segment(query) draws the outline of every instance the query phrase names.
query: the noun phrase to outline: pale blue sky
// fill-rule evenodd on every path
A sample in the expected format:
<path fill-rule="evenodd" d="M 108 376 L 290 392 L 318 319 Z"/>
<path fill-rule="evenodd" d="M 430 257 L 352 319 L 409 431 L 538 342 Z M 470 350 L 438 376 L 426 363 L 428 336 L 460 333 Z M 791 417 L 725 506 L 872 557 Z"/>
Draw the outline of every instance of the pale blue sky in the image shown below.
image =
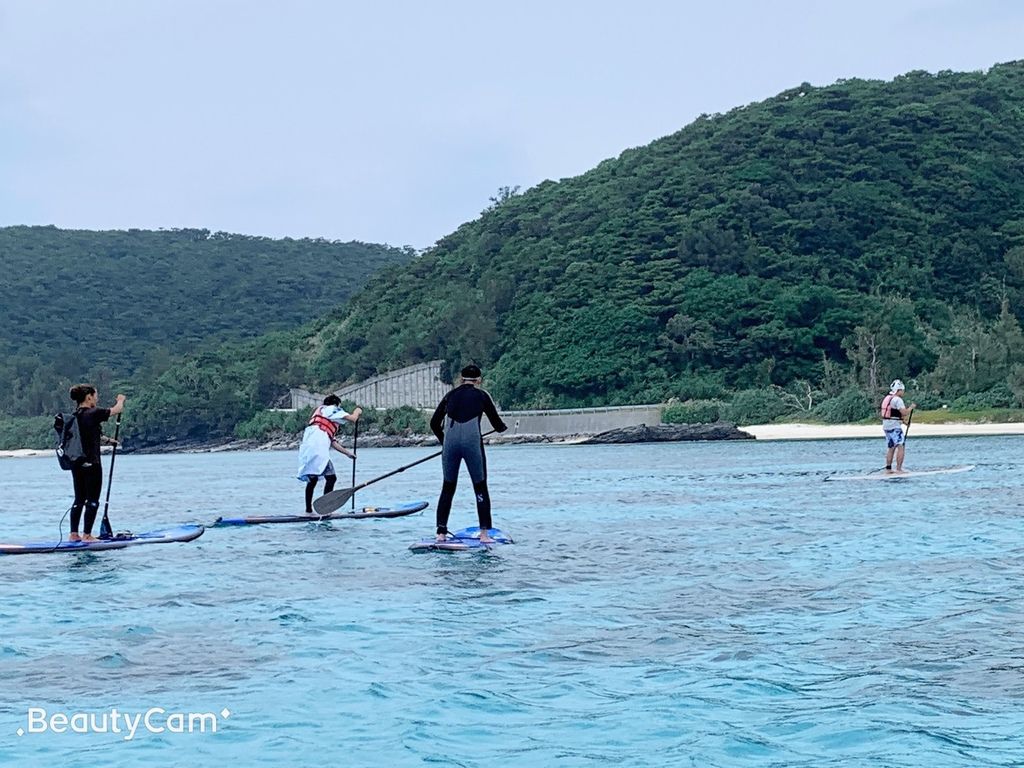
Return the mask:
<path fill-rule="evenodd" d="M 700 114 L 726 111 L 806 81 L 819 86 L 850 77 L 887 78 L 909 70 L 979 70 L 1024 56 L 1024 4 L 1009 0 L 862 0 L 843 2 L 720 0 L 716 2 L 527 0 L 499 4 L 471 1 L 345 3 L 322 0 L 94 0 L 0 0 L 0 224 L 43 224 L 92 229 L 197 227 L 279 237 L 324 237 L 426 247 L 480 213 L 500 185 L 523 187 L 578 174 L 625 150 L 674 132 Z"/>

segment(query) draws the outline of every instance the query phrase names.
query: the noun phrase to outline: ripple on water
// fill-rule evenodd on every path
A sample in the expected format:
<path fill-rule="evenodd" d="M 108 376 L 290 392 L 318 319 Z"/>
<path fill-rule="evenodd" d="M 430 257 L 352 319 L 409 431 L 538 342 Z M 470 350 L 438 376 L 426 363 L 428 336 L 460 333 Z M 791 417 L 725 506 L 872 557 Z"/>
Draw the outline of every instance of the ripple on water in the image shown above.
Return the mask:
<path fill-rule="evenodd" d="M 841 488 L 823 477 L 877 466 L 877 442 L 514 447 L 489 450 L 496 521 L 518 541 L 500 552 L 414 556 L 405 548 L 434 527 L 430 514 L 384 521 L 213 529 L 191 545 L 0 561 L 0 663 L 5 695 L 0 703 L 0 762 L 127 767 L 139 762 L 248 765 L 801 766 L 1024 766 L 1024 579 L 1021 438 L 918 440 L 907 451 L 930 466 L 977 463 L 974 472 L 883 488 Z M 180 520 L 184 510 L 202 520 L 238 513 L 279 514 L 300 502 L 301 484 L 291 481 L 295 453 L 119 457 L 115 513 L 138 530 Z M 128 746 L 112 735 L 11 737 L 31 705 L 70 711 L 170 709 L 232 713 L 216 734 L 147 734 Z M 0 462 L 6 497 L 5 539 L 39 537 L 39 517 L 28 513 L 39 494 L 62 497 L 66 480 L 24 462 Z M 438 467 L 427 465 L 364 491 L 367 505 L 434 496 Z M 360 471 L 374 477 L 429 452 L 421 450 L 360 450 Z M 473 498 L 460 486 L 452 524 L 473 524 Z"/>

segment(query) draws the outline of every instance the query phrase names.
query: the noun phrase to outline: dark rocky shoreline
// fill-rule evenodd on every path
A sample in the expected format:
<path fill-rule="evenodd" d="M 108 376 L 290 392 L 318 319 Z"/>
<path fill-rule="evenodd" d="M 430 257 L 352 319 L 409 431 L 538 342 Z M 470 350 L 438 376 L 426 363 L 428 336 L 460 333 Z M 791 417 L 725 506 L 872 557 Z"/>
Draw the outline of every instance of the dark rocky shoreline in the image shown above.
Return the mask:
<path fill-rule="evenodd" d="M 490 435 L 483 439 L 487 445 L 506 445 L 560 443 L 583 444 L 622 444 L 646 442 L 692 441 L 755 439 L 730 423 L 720 422 L 714 424 L 635 426 L 616 429 L 597 434 L 555 435 L 517 434 Z M 252 450 L 296 450 L 302 437 L 297 434 L 265 439 L 243 439 L 204 441 L 193 440 L 173 441 L 134 448 L 127 444 L 121 452 L 139 454 L 168 453 L 205 453 Z M 359 439 L 359 447 L 369 448 L 402 447 L 440 447 L 434 435 L 395 436 L 391 435 L 368 435 Z M 352 437 L 346 436 L 342 441 L 348 448 L 352 445 Z"/>
<path fill-rule="evenodd" d="M 734 425 L 725 421 L 709 424 L 665 424 L 653 426 L 639 425 L 612 430 L 598 434 L 581 441 L 584 444 L 616 444 L 653 442 L 740 440 L 755 439 L 753 435 L 739 429 Z"/>

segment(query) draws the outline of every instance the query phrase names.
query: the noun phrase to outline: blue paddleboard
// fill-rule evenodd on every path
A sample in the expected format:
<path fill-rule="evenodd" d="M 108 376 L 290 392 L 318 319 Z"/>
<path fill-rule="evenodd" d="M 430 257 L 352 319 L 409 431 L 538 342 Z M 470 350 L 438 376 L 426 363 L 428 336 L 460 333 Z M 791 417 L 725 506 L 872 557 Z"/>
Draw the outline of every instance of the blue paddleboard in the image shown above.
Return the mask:
<path fill-rule="evenodd" d="M 482 543 L 479 539 L 480 531 L 479 527 L 470 527 L 449 534 L 446 540 L 442 542 L 435 541 L 435 537 L 425 538 L 411 545 L 409 549 L 414 552 L 447 551 L 487 551 L 497 546 L 509 545 L 514 543 L 512 539 L 499 529 L 493 528 L 487 529 L 494 543 Z"/>
<path fill-rule="evenodd" d="M 224 517 L 219 518 L 213 523 L 214 527 L 284 523 L 305 523 L 332 520 L 351 520 L 400 517 L 420 512 L 428 506 L 427 502 L 419 501 L 393 507 L 380 507 L 366 506 L 354 511 L 339 512 L 323 515 L 304 515 Z"/>
<path fill-rule="evenodd" d="M 0 543 L 0 555 L 35 554 L 42 554 L 54 552 L 73 552 L 121 549 L 139 545 L 184 542 L 191 541 L 202 535 L 205 530 L 204 526 L 190 524 L 138 534 L 129 533 L 117 535 L 113 538 L 87 542 L 54 541 L 46 542 L 30 542 L 22 544 Z"/>

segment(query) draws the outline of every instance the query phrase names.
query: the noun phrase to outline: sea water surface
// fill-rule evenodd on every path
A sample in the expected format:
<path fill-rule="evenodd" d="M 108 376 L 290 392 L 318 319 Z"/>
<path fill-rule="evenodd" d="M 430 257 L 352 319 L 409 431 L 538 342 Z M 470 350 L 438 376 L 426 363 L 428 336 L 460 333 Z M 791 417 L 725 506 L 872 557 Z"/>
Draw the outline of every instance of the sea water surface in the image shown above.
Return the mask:
<path fill-rule="evenodd" d="M 357 497 L 361 506 L 430 500 L 426 514 L 398 519 L 211 529 L 195 542 L 95 553 L 0 557 L 0 763 L 22 766 L 425 766 L 1024 766 L 1024 506 L 1021 437 L 910 439 L 907 468 L 977 464 L 972 472 L 889 482 L 831 483 L 826 475 L 877 470 L 885 446 L 880 440 L 653 444 L 629 446 L 513 446 L 488 448 L 495 522 L 517 542 L 488 553 L 410 553 L 407 545 L 432 532 L 440 466 L 432 461 L 370 487 Z M 293 452 L 118 456 L 111 496 L 112 525 L 138 531 L 225 515 L 296 513 L 303 506 Z M 53 538 L 69 499 L 70 479 L 51 458 L 0 460 L 0 541 Z M 425 456 L 430 449 L 360 450 L 360 482 Z M 93 719 L 92 733 L 30 730 L 32 712 Z M 451 524 L 475 524 L 468 478 L 463 478 Z M 173 714 L 217 713 L 216 732 L 189 732 Z M 111 730 L 112 710 L 136 716 L 156 713 L 133 734 Z M 345 486 L 351 465 L 339 458 Z"/>

